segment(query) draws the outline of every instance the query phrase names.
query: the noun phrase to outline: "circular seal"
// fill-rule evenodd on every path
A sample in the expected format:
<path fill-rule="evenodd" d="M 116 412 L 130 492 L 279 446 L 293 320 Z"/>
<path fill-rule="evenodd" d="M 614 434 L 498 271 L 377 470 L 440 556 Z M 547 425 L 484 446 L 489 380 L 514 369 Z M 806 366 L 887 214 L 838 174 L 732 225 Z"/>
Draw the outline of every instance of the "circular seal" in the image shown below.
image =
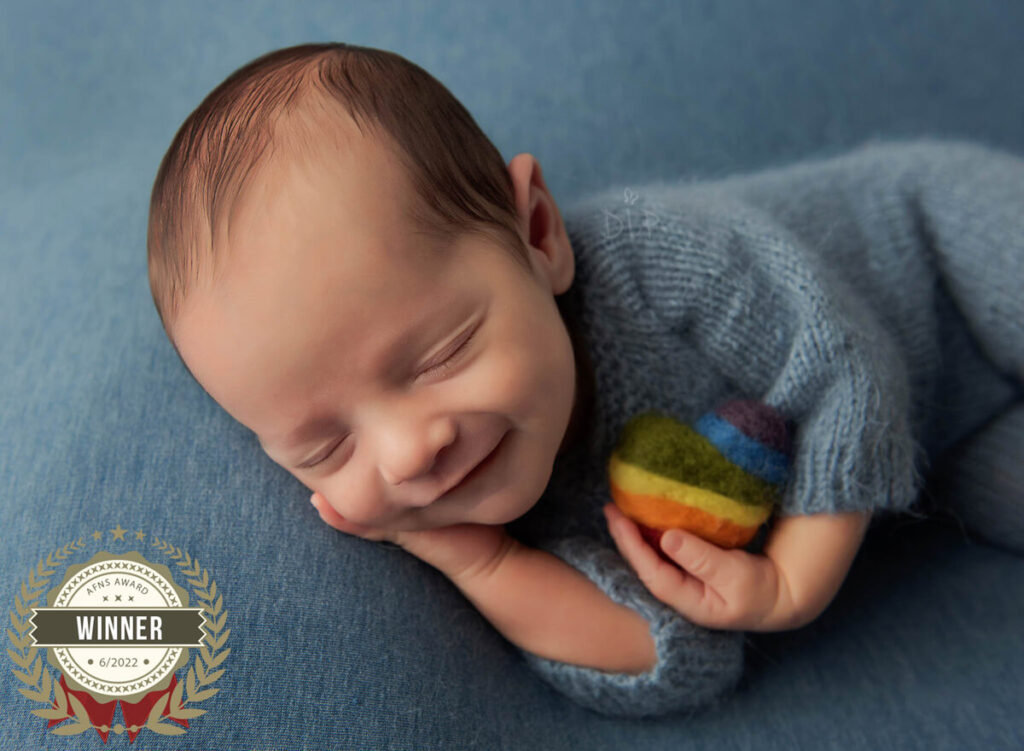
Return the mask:
<path fill-rule="evenodd" d="M 60 616 L 60 637 L 49 652 L 49 662 L 62 672 L 69 685 L 96 695 L 105 695 L 131 701 L 153 690 L 166 687 L 174 671 L 188 660 L 187 646 L 196 646 L 203 633 L 180 622 L 180 615 L 193 613 L 195 626 L 202 622 L 198 608 L 188 608 L 189 592 L 176 585 L 167 566 L 151 563 L 133 550 L 116 556 L 102 551 L 84 564 L 69 567 L 63 582 L 50 590 L 46 600 L 52 615 Z"/>
<path fill-rule="evenodd" d="M 83 536 L 47 554 L 27 573 L 9 613 L 11 627 L 6 630 L 13 676 L 24 686 L 18 689 L 25 698 L 40 705 L 30 713 L 46 721 L 46 727 L 53 735 L 72 736 L 94 730 L 105 744 L 111 734 L 127 733 L 130 744 L 144 730 L 163 736 L 186 733 L 192 721 L 209 711 L 199 706 L 222 690 L 214 685 L 225 673 L 224 662 L 232 650 L 226 644 L 230 631 L 222 593 L 210 572 L 188 553 L 153 534 L 148 535 L 153 550 L 166 556 L 170 564 L 152 563 L 136 549 L 114 554 L 108 550 L 128 542 L 119 523 L 106 540 L 104 531 L 94 530 L 88 537 L 104 546 L 84 563 L 68 565 L 69 557 L 87 556 L 90 545 Z M 145 541 L 147 533 L 136 529 L 134 541 Z M 58 585 L 50 586 L 54 576 L 63 568 Z M 189 589 L 174 584 L 179 576 Z M 114 722 L 119 711 L 122 722 Z"/>

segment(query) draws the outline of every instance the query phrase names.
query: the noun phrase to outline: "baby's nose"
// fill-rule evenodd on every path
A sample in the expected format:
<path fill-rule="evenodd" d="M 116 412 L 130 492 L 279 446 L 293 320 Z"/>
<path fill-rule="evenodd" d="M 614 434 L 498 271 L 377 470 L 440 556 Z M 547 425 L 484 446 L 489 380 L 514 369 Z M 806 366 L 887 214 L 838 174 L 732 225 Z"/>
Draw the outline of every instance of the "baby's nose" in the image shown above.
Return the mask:
<path fill-rule="evenodd" d="M 416 470 L 404 472 L 393 468 L 394 462 L 382 462 L 380 471 L 381 475 L 385 482 L 392 486 L 398 486 L 408 482 L 430 471 L 434 462 L 430 462 L 431 467 L 428 467 L 425 471 Z"/>
<path fill-rule="evenodd" d="M 399 486 L 430 475 L 434 469 L 442 452 L 454 441 L 456 434 L 454 424 L 448 419 L 434 421 L 418 430 L 407 426 L 397 428 L 395 432 L 399 433 L 383 443 L 379 466 L 382 478 L 390 485 Z"/>

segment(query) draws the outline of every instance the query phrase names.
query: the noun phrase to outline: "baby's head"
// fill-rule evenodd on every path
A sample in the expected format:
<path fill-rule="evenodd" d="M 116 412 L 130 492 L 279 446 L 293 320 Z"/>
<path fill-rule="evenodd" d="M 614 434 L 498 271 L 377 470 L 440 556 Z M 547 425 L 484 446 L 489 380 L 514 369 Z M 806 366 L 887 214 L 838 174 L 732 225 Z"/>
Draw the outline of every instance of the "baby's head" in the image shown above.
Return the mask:
<path fill-rule="evenodd" d="M 192 376 L 231 416 L 253 431 L 267 454 L 351 521 L 368 526 L 410 531 L 464 522 L 502 524 L 521 516 L 538 500 L 550 477 L 555 456 L 577 434 L 581 417 L 574 347 L 554 297 L 568 290 L 574 275 L 573 253 L 558 209 L 533 156 L 519 153 L 508 166 L 465 109 L 431 75 L 392 52 L 339 44 L 297 46 L 266 55 L 242 67 L 211 92 L 180 128 L 158 170 L 151 201 L 147 248 L 151 291 L 165 330 Z"/>

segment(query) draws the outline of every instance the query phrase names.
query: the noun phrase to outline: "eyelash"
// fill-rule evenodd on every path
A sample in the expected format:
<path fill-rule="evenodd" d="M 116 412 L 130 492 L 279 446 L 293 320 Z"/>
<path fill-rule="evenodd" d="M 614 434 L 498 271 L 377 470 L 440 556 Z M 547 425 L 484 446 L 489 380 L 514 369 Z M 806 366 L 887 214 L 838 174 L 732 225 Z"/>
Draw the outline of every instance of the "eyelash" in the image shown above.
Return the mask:
<path fill-rule="evenodd" d="M 447 372 L 454 366 L 453 363 L 459 358 L 475 335 L 476 331 L 475 328 L 458 348 L 442 362 L 424 371 L 421 375 L 429 374 L 438 371 L 443 372 Z M 311 469 L 322 464 L 328 460 L 347 439 L 348 434 L 331 448 L 329 452 L 320 459 L 304 468 Z"/>
<path fill-rule="evenodd" d="M 475 328 L 458 347 L 455 351 L 454 351 L 440 363 L 424 371 L 420 375 L 424 375 L 438 371 L 442 372 L 446 372 L 452 368 L 455 361 L 459 358 L 475 335 L 476 331 Z"/>

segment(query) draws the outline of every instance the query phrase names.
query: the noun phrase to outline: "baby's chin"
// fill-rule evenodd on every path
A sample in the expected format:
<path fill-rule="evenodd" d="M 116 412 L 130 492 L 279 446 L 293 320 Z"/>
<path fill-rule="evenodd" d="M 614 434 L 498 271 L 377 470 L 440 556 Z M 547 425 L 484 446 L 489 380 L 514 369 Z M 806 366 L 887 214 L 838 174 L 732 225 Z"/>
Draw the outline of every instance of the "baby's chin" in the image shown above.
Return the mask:
<path fill-rule="evenodd" d="M 466 512 L 445 515 L 440 508 L 437 516 L 433 518 L 422 516 L 396 522 L 394 526 L 389 528 L 393 531 L 423 531 L 461 524 L 479 524 L 491 526 L 500 526 L 514 521 L 524 515 L 537 503 L 538 498 L 532 502 L 525 502 L 517 504 L 504 504 L 489 509 L 485 503 Z"/>

